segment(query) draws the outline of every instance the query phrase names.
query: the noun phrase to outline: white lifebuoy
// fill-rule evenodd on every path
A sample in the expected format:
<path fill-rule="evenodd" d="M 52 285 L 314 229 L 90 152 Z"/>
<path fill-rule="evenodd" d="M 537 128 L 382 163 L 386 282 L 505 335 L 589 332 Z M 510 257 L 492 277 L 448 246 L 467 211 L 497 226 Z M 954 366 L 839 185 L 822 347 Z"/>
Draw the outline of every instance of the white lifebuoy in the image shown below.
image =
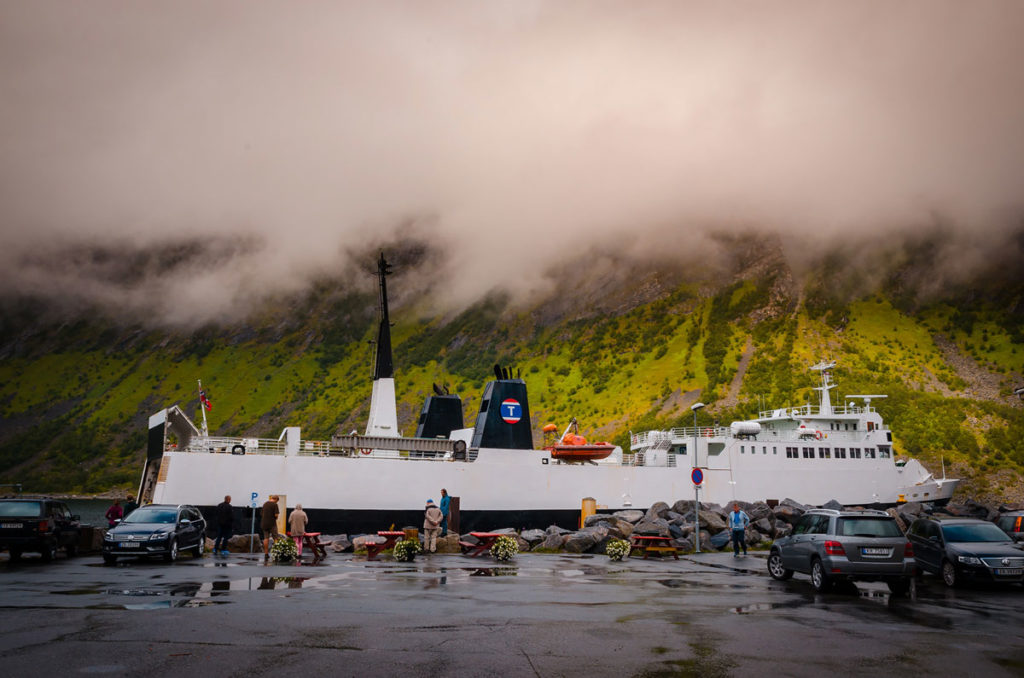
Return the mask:
<path fill-rule="evenodd" d="M 814 436 L 816 440 L 822 440 L 823 436 L 822 432 L 819 430 L 814 432 Z"/>
<path fill-rule="evenodd" d="M 361 448 L 360 451 L 362 454 L 367 455 L 371 454 L 372 450 L 373 449 L 367 448 Z"/>

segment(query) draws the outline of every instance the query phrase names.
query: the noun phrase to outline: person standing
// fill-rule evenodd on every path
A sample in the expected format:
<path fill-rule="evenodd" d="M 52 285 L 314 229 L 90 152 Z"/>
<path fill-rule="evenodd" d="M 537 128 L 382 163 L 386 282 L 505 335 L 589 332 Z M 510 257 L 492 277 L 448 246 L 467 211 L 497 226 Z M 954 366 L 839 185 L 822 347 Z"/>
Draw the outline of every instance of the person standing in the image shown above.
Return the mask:
<path fill-rule="evenodd" d="M 733 507 L 733 511 L 728 514 L 729 523 L 731 530 L 734 552 L 734 557 L 738 557 L 741 546 L 744 554 L 747 555 L 747 546 L 745 540 L 745 531 L 750 522 L 748 515 L 740 509 L 739 504 L 734 502 Z"/>
<path fill-rule="evenodd" d="M 261 516 L 261 530 L 263 535 L 264 557 L 269 557 L 269 552 L 270 540 L 279 536 L 277 529 L 277 521 L 279 514 L 278 495 L 270 495 L 269 500 L 263 504 Z"/>
<path fill-rule="evenodd" d="M 445 488 L 441 488 L 441 499 L 439 508 L 443 517 L 442 519 L 440 537 L 446 537 L 448 533 L 448 521 L 450 502 L 450 498 Z"/>
<path fill-rule="evenodd" d="M 214 554 L 228 555 L 228 542 L 232 536 L 234 520 L 234 515 L 233 508 L 231 504 L 231 495 L 226 495 L 223 502 L 216 507 L 215 514 L 217 529 L 214 547 Z"/>
<path fill-rule="evenodd" d="M 425 550 L 430 553 L 436 552 L 436 541 L 441 529 L 440 527 L 443 517 L 440 510 L 434 503 L 432 499 L 427 500 L 424 522 L 425 545 Z"/>
<path fill-rule="evenodd" d="M 123 515 L 125 518 L 129 515 L 136 509 L 140 506 L 138 504 L 133 496 L 128 496 L 126 500 L 125 504 L 123 508 Z"/>
<path fill-rule="evenodd" d="M 115 527 L 124 516 L 124 512 L 119 499 L 114 499 L 113 503 L 106 512 L 105 516 L 108 521 L 108 527 L 111 528 Z"/>
<path fill-rule="evenodd" d="M 305 530 L 308 520 L 307 514 L 302 509 L 302 504 L 296 504 L 295 508 L 292 512 L 289 518 L 289 529 L 292 540 L 296 543 L 297 553 L 301 557 Z"/>

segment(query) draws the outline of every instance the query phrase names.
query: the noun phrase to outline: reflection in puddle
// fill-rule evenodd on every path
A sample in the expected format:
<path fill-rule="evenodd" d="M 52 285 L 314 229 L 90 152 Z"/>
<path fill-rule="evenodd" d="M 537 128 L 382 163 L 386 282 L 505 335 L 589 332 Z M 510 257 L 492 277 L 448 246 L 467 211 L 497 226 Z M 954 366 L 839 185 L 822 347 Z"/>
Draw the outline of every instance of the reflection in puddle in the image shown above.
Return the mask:
<path fill-rule="evenodd" d="M 517 576 L 518 572 L 516 568 L 512 567 L 497 567 L 493 568 L 460 568 L 470 572 L 470 576 L 484 576 L 488 577 L 507 576 Z"/>

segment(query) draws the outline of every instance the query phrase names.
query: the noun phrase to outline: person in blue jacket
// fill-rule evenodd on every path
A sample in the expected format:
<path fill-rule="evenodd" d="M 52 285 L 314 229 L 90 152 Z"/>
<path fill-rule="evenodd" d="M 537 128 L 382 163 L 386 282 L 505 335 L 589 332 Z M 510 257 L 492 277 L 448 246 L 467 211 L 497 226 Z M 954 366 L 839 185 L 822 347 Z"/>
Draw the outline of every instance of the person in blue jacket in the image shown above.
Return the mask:
<path fill-rule="evenodd" d="M 446 490 L 442 488 L 441 491 L 440 510 L 442 514 L 443 518 L 441 525 L 441 532 L 440 536 L 443 537 L 447 536 L 448 530 L 448 522 L 450 499 Z"/>
<path fill-rule="evenodd" d="M 728 514 L 728 520 L 731 531 L 734 551 L 734 557 L 738 557 L 741 546 L 744 554 L 747 555 L 747 546 L 745 540 L 745 531 L 750 522 L 748 515 L 740 509 L 738 503 L 733 503 L 733 511 Z"/>

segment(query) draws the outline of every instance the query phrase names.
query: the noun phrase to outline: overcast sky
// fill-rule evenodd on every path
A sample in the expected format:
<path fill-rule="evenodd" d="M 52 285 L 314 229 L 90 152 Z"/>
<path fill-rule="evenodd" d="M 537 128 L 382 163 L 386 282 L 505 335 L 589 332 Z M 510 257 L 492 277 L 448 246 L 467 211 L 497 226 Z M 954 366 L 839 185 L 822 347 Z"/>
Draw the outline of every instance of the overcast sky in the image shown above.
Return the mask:
<path fill-rule="evenodd" d="M 1020 217 L 1024 194 L 1024 2 L 686 2 L 350 2 L 31 2 L 2 0 L 0 10 L 0 283 L 6 291 L 88 296 L 133 312 L 155 296 L 175 295 L 187 313 L 212 318 L 265 292 L 298 290 L 318 271 L 343 265 L 342 251 L 409 232 L 450 251 L 444 294 L 460 304 L 498 283 L 528 289 L 552 263 L 593 246 L 646 256 L 690 253 L 712 229 L 765 228 L 814 247 L 839 237 L 888 236 L 894 229 L 917 227 L 942 214 L 972 242 L 996 242 Z M 242 243 L 234 257 L 124 284 L 78 265 L 54 266 L 44 254 L 83 244 L 142 248 L 183 236 Z"/>

